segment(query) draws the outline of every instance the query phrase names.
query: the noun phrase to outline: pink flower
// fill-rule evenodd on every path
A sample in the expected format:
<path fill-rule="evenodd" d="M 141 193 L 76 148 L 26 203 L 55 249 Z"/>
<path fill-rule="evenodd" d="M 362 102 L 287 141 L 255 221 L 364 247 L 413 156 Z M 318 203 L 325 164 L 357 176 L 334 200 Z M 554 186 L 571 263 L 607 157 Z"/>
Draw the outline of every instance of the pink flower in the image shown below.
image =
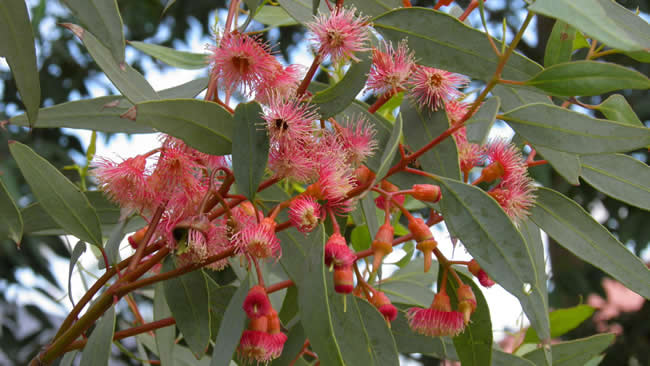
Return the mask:
<path fill-rule="evenodd" d="M 484 151 L 478 144 L 471 143 L 467 140 L 466 131 L 466 127 L 460 127 L 452 136 L 457 144 L 459 161 L 461 170 L 467 177 L 472 168 L 482 163 L 483 159 Z"/>
<path fill-rule="evenodd" d="M 276 144 L 272 146 L 269 155 L 269 161 L 268 165 L 270 170 L 274 172 L 275 177 L 280 178 L 289 178 L 302 183 L 306 182 L 312 179 L 315 173 L 314 171 L 315 163 L 305 145 L 299 142 L 292 143 Z"/>
<path fill-rule="evenodd" d="M 261 259 L 272 257 L 277 258 L 281 257 L 281 249 L 279 240 L 275 234 L 275 224 L 273 220 L 269 218 L 264 218 L 260 224 L 247 226 L 242 230 L 238 239 L 238 247 L 240 252 L 253 257 Z"/>
<path fill-rule="evenodd" d="M 92 165 L 97 168 L 92 171 L 98 181 L 99 187 L 109 198 L 117 203 L 122 207 L 137 210 L 141 210 L 147 208 L 152 208 L 153 194 L 149 186 L 146 165 L 146 159 L 142 154 L 135 157 L 127 159 L 119 164 L 109 160 L 101 158 Z"/>
<path fill-rule="evenodd" d="M 518 148 L 515 145 L 501 139 L 489 143 L 486 149 L 486 161 L 489 165 L 484 168 L 479 179 L 489 182 L 500 178 L 503 183 L 508 184 L 524 180 L 527 176 L 527 165 Z"/>
<path fill-rule="evenodd" d="M 253 362 L 267 364 L 274 358 L 274 354 L 277 353 L 278 341 L 270 334 L 266 332 L 254 330 L 245 330 L 242 335 L 237 351 L 240 357 L 246 361 L 244 362 Z"/>
<path fill-rule="evenodd" d="M 435 68 L 418 65 L 410 79 L 409 83 L 412 88 L 410 94 L 417 104 L 428 107 L 430 109 L 436 110 L 441 107 L 447 102 L 456 99 L 463 95 L 458 89 L 464 87 L 469 83 L 469 79 L 464 76 Z"/>
<path fill-rule="evenodd" d="M 453 124 L 461 120 L 466 114 L 468 110 L 469 106 L 467 103 L 461 102 L 457 100 L 449 100 L 445 102 L 445 110 L 450 124 Z"/>
<path fill-rule="evenodd" d="M 271 340 L 271 344 L 269 348 L 269 351 L 271 355 L 272 359 L 278 358 L 281 355 L 284 345 L 288 338 L 285 334 L 281 332 L 280 332 L 270 334 Z"/>
<path fill-rule="evenodd" d="M 451 310 L 449 298 L 445 293 L 437 293 L 431 307 L 426 309 L 420 308 L 410 308 L 407 312 L 407 316 L 410 328 L 415 332 L 420 334 L 434 337 L 441 336 L 455 336 L 463 332 L 465 327 L 464 316 L 461 312 Z"/>
<path fill-rule="evenodd" d="M 312 38 L 319 46 L 319 53 L 324 57 L 329 56 L 334 64 L 349 59 L 359 62 L 360 60 L 354 56 L 355 52 L 367 51 L 365 44 L 368 40 L 369 34 L 369 26 L 367 21 L 367 17 L 357 17 L 355 8 L 341 8 L 336 11 L 328 15 L 321 14 L 312 22 L 306 25 L 312 33 Z"/>
<path fill-rule="evenodd" d="M 505 212 L 516 224 L 528 216 L 530 207 L 534 204 L 535 197 L 533 193 L 535 189 L 531 179 L 526 176 L 519 181 L 514 181 L 507 183 L 503 183 L 488 192 L 499 204 Z"/>
<path fill-rule="evenodd" d="M 302 195 L 291 201 L 289 208 L 289 219 L 293 226 L 303 233 L 312 232 L 318 224 L 321 217 L 321 206 L 314 197 L 307 195 Z"/>
<path fill-rule="evenodd" d="M 335 269 L 350 267 L 356 259 L 356 255 L 347 245 L 345 240 L 341 234 L 335 233 L 328 240 L 325 246 L 324 262 L 327 267 L 331 267 Z"/>
<path fill-rule="evenodd" d="M 398 46 L 395 51 L 391 43 L 383 41 L 380 48 L 373 50 L 373 63 L 367 81 L 367 90 L 373 91 L 378 94 L 382 94 L 390 91 L 395 92 L 404 87 L 405 82 L 407 81 L 415 65 L 414 56 L 413 52 L 409 52 L 405 39 Z"/>
<path fill-rule="evenodd" d="M 256 285 L 251 288 L 248 293 L 245 299 L 243 304 L 243 308 L 249 318 L 258 318 L 262 316 L 266 316 L 270 314 L 272 307 L 265 290 L 262 286 Z"/>
<path fill-rule="evenodd" d="M 268 45 L 261 43 L 258 39 L 236 32 L 226 34 L 219 40 L 219 46 L 212 48 L 213 53 L 211 57 L 212 67 L 219 76 L 226 87 L 230 89 L 240 87 L 246 90 L 250 91 L 266 77 L 273 74 L 281 66 L 278 62 L 269 52 Z"/>
<path fill-rule="evenodd" d="M 318 116 L 314 107 L 295 98 L 289 99 L 277 96 L 272 97 L 269 106 L 264 113 L 263 118 L 266 122 L 266 126 L 272 141 L 279 142 L 280 144 L 288 142 L 297 142 L 311 137 L 314 127 L 314 123 Z"/>
<path fill-rule="evenodd" d="M 190 155 L 183 151 L 175 148 L 164 149 L 158 160 L 156 167 L 150 181 L 157 196 L 156 199 L 161 202 L 166 201 L 173 192 L 180 191 L 190 195 L 201 189 L 201 181 L 197 178 L 197 173 L 199 166 Z"/>
<path fill-rule="evenodd" d="M 271 100 L 274 96 L 282 98 L 289 98 L 293 96 L 303 76 L 305 67 L 302 65 L 294 64 L 282 69 L 281 69 L 272 75 L 262 80 L 262 82 L 257 85 L 255 99 L 262 104 L 269 104 Z"/>
<path fill-rule="evenodd" d="M 339 131 L 342 144 L 347 154 L 347 161 L 352 164 L 355 165 L 361 164 L 366 158 L 372 155 L 377 146 L 376 140 L 374 139 L 375 131 L 372 125 L 364 118 L 360 117 L 353 122 L 353 120 L 349 120 Z"/>
<path fill-rule="evenodd" d="M 355 181 L 352 167 L 346 161 L 346 154 L 341 154 L 345 149 L 342 143 L 336 134 L 330 133 L 325 133 L 316 148 L 318 156 L 318 163 L 319 168 L 318 173 L 318 181 L 323 198 L 334 203 L 338 203 L 346 198 L 346 195 L 354 186 Z"/>

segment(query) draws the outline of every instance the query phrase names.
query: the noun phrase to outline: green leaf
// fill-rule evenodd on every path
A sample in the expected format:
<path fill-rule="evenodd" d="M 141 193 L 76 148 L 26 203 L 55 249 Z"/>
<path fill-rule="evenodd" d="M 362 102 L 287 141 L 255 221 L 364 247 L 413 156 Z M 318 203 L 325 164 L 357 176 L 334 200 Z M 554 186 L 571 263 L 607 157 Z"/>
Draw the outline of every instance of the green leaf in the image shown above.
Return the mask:
<path fill-rule="evenodd" d="M 109 361 L 113 335 L 115 328 L 115 306 L 111 306 L 98 321 L 96 327 L 92 332 L 83 350 L 80 363 L 81 366 L 95 366 L 108 365 Z"/>
<path fill-rule="evenodd" d="M 74 24 L 64 24 L 64 26 L 71 30 L 84 44 L 91 56 L 106 75 L 120 92 L 130 101 L 134 104 L 149 100 L 155 100 L 160 98 L 143 76 L 128 64 L 116 61 L 111 50 L 104 46 L 93 34 Z"/>
<path fill-rule="evenodd" d="M 588 361 L 602 352 L 614 341 L 615 335 L 611 333 L 606 333 L 584 338 L 555 344 L 551 346 L 552 353 L 556 356 L 552 366 L 568 366 L 583 365 Z M 536 365 L 540 365 L 543 359 L 543 349 L 537 349 L 524 355 L 524 358 L 534 362 Z"/>
<path fill-rule="evenodd" d="M 402 249 L 406 252 L 403 257 L 396 262 L 392 263 L 396 265 L 401 268 L 405 267 L 408 264 L 412 261 L 414 252 L 415 250 L 415 245 L 413 241 L 409 241 L 403 245 Z"/>
<path fill-rule="evenodd" d="M 51 107 L 40 109 L 38 122 L 35 128 L 57 128 L 61 127 L 85 129 L 97 131 L 110 132 L 139 133 L 150 133 L 155 132 L 152 128 L 135 123 L 131 120 L 119 117 L 134 105 L 124 98 L 119 96 L 105 96 L 97 98 L 86 99 L 58 104 Z M 178 86 L 160 91 L 159 95 L 163 98 L 193 98 L 207 87 L 207 78 L 200 78 Z M 10 118 L 10 123 L 21 126 L 29 126 L 27 117 L 23 114 Z"/>
<path fill-rule="evenodd" d="M 645 63 L 650 63 L 650 52 L 646 51 L 634 51 L 632 52 L 625 52 L 624 54 L 629 57 L 637 61 Z"/>
<path fill-rule="evenodd" d="M 611 47 L 617 48 L 625 51 L 650 50 L 650 27 L 646 21 L 615 2 L 610 0 L 537 0 L 527 8 L 531 11 L 564 21 L 592 37 Z"/>
<path fill-rule="evenodd" d="M 470 286 L 476 298 L 476 309 L 471 316 L 471 322 L 466 326 L 464 332 L 453 338 L 453 343 L 460 361 L 463 366 L 491 365 L 493 335 L 489 309 L 481 290 L 472 279 L 461 273 L 456 272 L 463 282 Z M 447 276 L 447 289 L 449 292 L 452 308 L 457 308 L 458 305 L 457 292 L 459 285 L 451 276 Z"/>
<path fill-rule="evenodd" d="M 256 14 L 254 20 L 270 27 L 277 27 L 295 25 L 299 24 L 281 7 L 277 6 L 264 5 Z"/>
<path fill-rule="evenodd" d="M 524 84 L 533 86 L 552 95 L 561 96 L 592 96 L 623 89 L 640 89 L 644 90 L 650 88 L 650 80 L 639 72 L 617 64 L 593 61 L 575 61 L 556 64 L 545 69 Z"/>
<path fill-rule="evenodd" d="M 636 126 L 644 127 L 645 126 L 640 120 L 632 108 L 621 94 L 615 94 L 610 96 L 603 102 L 596 107 L 607 119 Z"/>
<path fill-rule="evenodd" d="M 375 172 L 377 181 L 378 180 L 382 179 L 386 174 L 392 165 L 396 153 L 402 136 L 403 123 L 402 119 L 400 115 L 398 115 L 392 130 L 390 137 L 386 145 L 381 145 L 383 151 L 381 159 L 381 163 Z"/>
<path fill-rule="evenodd" d="M 136 122 L 141 123 L 181 139 L 190 146 L 205 153 L 213 155 L 223 155 L 231 153 L 232 149 L 231 138 L 233 131 L 233 117 L 224 108 L 213 102 L 193 99 L 169 99 L 142 103 L 137 105 L 137 113 Z"/>
<path fill-rule="evenodd" d="M 650 129 L 632 126 L 628 124 L 612 121 L 592 118 L 586 115 L 556 106 L 535 103 L 527 105 L 505 113 L 502 117 L 517 133 L 530 142 L 536 145 L 562 151 L 583 154 L 595 154 L 628 151 L 650 145 Z"/>
<path fill-rule="evenodd" d="M 70 181 L 46 160 L 38 155 L 30 147 L 12 140 L 9 144 L 9 148 L 32 192 L 47 214 L 61 227 L 68 233 L 73 235 L 84 241 L 100 247 L 102 246 L 102 235 L 97 214 L 86 197 L 75 184 Z"/>
<path fill-rule="evenodd" d="M 413 104 L 411 100 L 405 100 L 402 104 L 401 109 L 401 113 L 405 121 L 404 131 L 406 142 L 412 151 L 416 151 L 423 147 L 435 139 L 449 128 L 449 123 L 447 115 L 444 109 L 436 111 L 430 111 L 426 109 L 419 109 Z M 456 144 L 453 138 L 447 138 L 418 158 L 418 160 L 423 170 L 434 174 L 456 179 L 460 179 L 461 175 L 459 164 L 458 153 Z"/>
<path fill-rule="evenodd" d="M 286 324 L 293 320 L 297 316 L 299 311 L 298 304 L 298 297 L 297 288 L 294 286 L 290 286 L 287 290 L 285 295 L 281 309 L 279 313 L 279 317 L 282 323 Z"/>
<path fill-rule="evenodd" d="M 430 306 L 433 300 L 434 294 L 432 289 L 437 277 L 437 267 L 433 266 L 427 273 L 423 271 L 424 266 L 422 258 L 416 258 L 395 272 L 389 277 L 380 282 L 380 290 L 384 292 L 389 298 L 393 302 L 425 307 Z"/>
<path fill-rule="evenodd" d="M 588 305 L 579 305 L 574 307 L 556 310 L 550 313 L 549 316 L 551 328 L 551 337 L 555 338 L 559 337 L 576 328 L 586 320 L 593 314 L 595 309 Z M 526 333 L 523 343 L 538 343 L 541 341 L 533 328 L 529 328 Z"/>
<path fill-rule="evenodd" d="M 434 10 L 414 7 L 393 10 L 376 17 L 373 21 L 374 28 L 387 39 L 396 43 L 405 38 L 407 39 L 410 49 L 415 50 L 415 54 L 419 64 L 459 73 L 486 81 L 491 79 L 499 62 L 485 34 L 464 24 L 453 16 Z M 503 77 L 512 80 L 526 80 L 541 71 L 541 67 L 533 61 L 517 53 L 513 53 L 503 70 Z"/>
<path fill-rule="evenodd" d="M 155 330 L 155 338 L 158 355 L 162 365 L 173 365 L 174 360 L 173 350 L 176 336 L 175 325 L 161 328 Z M 171 317 L 172 313 L 167 303 L 165 296 L 164 283 L 160 282 L 155 285 L 155 292 L 153 304 L 153 316 L 155 321 Z"/>
<path fill-rule="evenodd" d="M 573 50 L 573 44 L 576 37 L 576 29 L 561 20 L 557 20 L 554 25 L 546 46 L 544 58 L 544 66 L 549 67 L 553 65 L 570 61 Z"/>
<path fill-rule="evenodd" d="M 367 51 L 357 55 L 360 60 L 359 62 L 353 62 L 343 77 L 339 82 L 324 90 L 315 93 L 311 101 L 318 106 L 318 111 L 322 118 L 325 119 L 333 116 L 344 110 L 356 97 L 364 88 L 372 62 L 372 51 Z"/>
<path fill-rule="evenodd" d="M 122 19 L 118 7 L 116 0 L 62 0 L 66 5 L 81 22 L 85 28 L 89 30 L 108 50 L 117 63 L 123 63 L 125 58 L 125 44 Z"/>
<path fill-rule="evenodd" d="M 129 45 L 130 45 L 146 54 L 155 58 L 171 66 L 183 69 L 202 69 L 208 67 L 208 54 L 200 53 L 195 53 L 176 50 L 172 48 L 162 46 L 154 44 L 136 41 L 129 41 Z"/>
<path fill-rule="evenodd" d="M 315 230 L 305 236 L 292 227 L 290 229 L 281 231 L 277 235 L 281 242 L 282 250 L 283 254 L 280 259 L 280 263 L 289 277 L 296 283 L 302 281 L 304 277 L 303 273 L 304 265 L 304 259 L 307 254 L 303 244 L 307 241 L 314 240 L 313 238 L 324 234 L 319 229 Z"/>
<path fill-rule="evenodd" d="M 265 122 L 262 118 L 262 108 L 256 102 L 240 103 L 235 110 L 233 124 L 238 127 L 233 131 L 232 142 L 232 160 L 233 170 L 240 193 L 244 194 L 249 200 L 253 201 L 259 185 L 262 179 L 267 163 L 269 152 L 269 139 L 266 130 L 258 127 Z"/>
<path fill-rule="evenodd" d="M 312 21 L 314 17 L 313 15 L 312 6 L 313 5 L 311 0 L 278 0 L 278 2 L 285 11 L 294 19 L 299 23 L 302 24 Z M 320 14 L 328 14 L 330 13 L 324 0 L 319 5 L 319 10 Z"/>
<path fill-rule="evenodd" d="M 106 254 L 109 264 L 115 264 L 120 261 L 120 257 L 119 253 L 120 247 L 119 247 L 125 234 L 125 229 L 127 224 L 129 220 L 128 218 L 123 218 L 118 221 L 117 225 L 112 229 L 109 237 L 104 246 Z M 98 266 L 100 269 L 104 269 L 105 264 L 101 261 L 99 261 Z"/>
<path fill-rule="evenodd" d="M 500 98 L 496 96 L 485 100 L 478 110 L 470 119 L 465 122 L 467 133 L 467 138 L 470 143 L 482 144 L 486 142 L 489 133 L 495 121 L 495 119 L 500 107 Z"/>
<path fill-rule="evenodd" d="M 86 243 L 82 241 L 78 241 L 72 251 L 70 258 L 68 278 L 67 286 L 68 288 L 68 296 L 72 304 L 74 303 L 72 296 L 71 282 L 71 278 L 74 268 L 80 257 L 86 250 Z"/>
<path fill-rule="evenodd" d="M 34 125 L 37 121 L 41 93 L 32 27 L 30 22 L 26 5 L 24 1 L 13 0 L 0 2 L 0 45 L 0 55 L 6 58 L 26 109 L 30 124 Z"/>
<path fill-rule="evenodd" d="M 0 179 L 0 241 L 7 239 L 12 239 L 19 247 L 23 232 L 23 219 L 17 206 L 13 199 L 11 197 L 3 181 Z"/>
<path fill-rule="evenodd" d="M 60 366 L 72 366 L 76 355 L 77 355 L 79 351 L 78 350 L 74 350 L 68 352 L 64 354 L 59 365 Z"/>
<path fill-rule="evenodd" d="M 234 295 L 238 287 L 230 286 L 219 287 L 213 280 L 209 279 L 207 281 L 210 300 L 210 318 L 211 338 L 213 341 L 217 337 L 225 311 L 230 301 Z"/>
<path fill-rule="evenodd" d="M 351 0 L 350 2 L 346 1 L 346 5 L 349 4 L 353 5 L 362 15 L 371 17 L 379 15 L 385 12 L 393 9 L 398 8 L 403 6 L 401 0 Z"/>
<path fill-rule="evenodd" d="M 509 218 L 494 199 L 482 190 L 473 186 L 445 178 L 439 178 L 443 198 L 440 203 L 445 222 L 451 234 L 460 239 L 471 255 L 494 280 L 519 299 L 524 311 L 536 329 L 548 329 L 548 317 L 545 294 L 539 281 L 538 271 L 544 271 L 544 267 L 537 268 L 534 258 L 532 243 L 527 243 Z M 543 338 L 548 338 L 548 334 L 544 334 Z"/>
<path fill-rule="evenodd" d="M 650 283 L 650 272 L 642 261 L 633 254 L 606 229 L 596 221 L 579 205 L 558 192 L 545 188 L 540 188 L 536 191 L 537 199 L 536 205 L 531 208 L 531 219 L 551 237 L 561 245 L 580 258 L 605 271 L 630 289 L 638 293 L 646 298 L 650 298 L 650 289 L 647 284 Z"/>
<path fill-rule="evenodd" d="M 201 271 L 193 271 L 177 277 L 171 278 L 163 282 L 165 297 L 166 301 L 179 329 L 188 345 L 197 359 L 204 355 L 210 339 L 209 299 L 206 280 Z M 163 263 L 162 269 L 164 273 L 176 268 L 173 257 L 167 257 Z"/>
<path fill-rule="evenodd" d="M 246 326 L 246 315 L 242 307 L 245 298 L 250 288 L 250 279 L 248 275 L 240 284 L 240 286 L 232 297 L 223 315 L 223 319 L 220 325 L 219 329 L 213 350 L 212 359 L 209 366 L 228 366 L 231 360 L 236 348 L 239 343 L 240 337 Z"/>
<path fill-rule="evenodd" d="M 579 185 L 579 177 L 582 171 L 581 168 L 581 164 L 579 155 L 564 152 L 532 144 L 532 145 L 541 156 L 565 179 L 571 184 L 575 185 Z"/>
<path fill-rule="evenodd" d="M 582 172 L 581 176 L 592 186 L 598 190 L 612 197 L 629 204 L 646 210 L 650 210 L 650 168 L 644 163 L 630 156 L 621 154 L 605 154 L 601 155 L 590 155 L 581 157 L 582 165 Z"/>
<path fill-rule="evenodd" d="M 276 359 L 271 362 L 270 366 L 286 366 L 290 365 L 296 356 L 302 349 L 306 338 L 304 330 L 301 323 L 298 322 L 290 329 L 287 335 L 288 338 L 284 345 L 282 353 L 279 358 Z"/>
<path fill-rule="evenodd" d="M 377 213 L 377 208 L 373 198 L 373 194 L 366 194 L 360 201 L 360 206 L 363 212 L 365 222 L 367 227 L 367 231 L 370 238 L 374 238 L 379 229 L 379 223 Z M 368 247 L 370 246 L 370 242 L 368 242 Z"/>
<path fill-rule="evenodd" d="M 573 49 L 574 51 L 579 49 L 586 48 L 590 48 L 590 44 L 589 43 L 585 37 L 582 32 L 576 32 L 576 36 L 573 43 Z"/>
<path fill-rule="evenodd" d="M 499 84 L 492 89 L 492 93 L 500 98 L 501 104 L 500 109 L 505 112 L 509 111 L 527 104 L 536 103 L 552 104 L 550 97 L 536 90 L 528 88 L 522 88 L 512 85 Z"/>
<path fill-rule="evenodd" d="M 365 250 L 370 248 L 372 240 L 372 238 L 368 230 L 368 226 L 364 224 L 365 225 L 357 225 L 352 231 L 350 238 L 350 243 L 353 249 L 358 252 L 359 251 Z"/>

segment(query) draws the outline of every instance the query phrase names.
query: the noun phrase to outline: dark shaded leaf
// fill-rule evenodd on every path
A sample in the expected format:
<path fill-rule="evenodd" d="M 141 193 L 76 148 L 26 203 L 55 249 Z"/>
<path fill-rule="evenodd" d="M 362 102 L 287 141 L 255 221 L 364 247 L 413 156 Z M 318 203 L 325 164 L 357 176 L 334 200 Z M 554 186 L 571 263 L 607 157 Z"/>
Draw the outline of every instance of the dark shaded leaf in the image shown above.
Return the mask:
<path fill-rule="evenodd" d="M 162 365 L 173 365 L 174 361 L 173 349 L 174 349 L 176 335 L 175 326 L 169 326 L 161 328 L 155 330 L 155 339 L 159 357 Z M 155 291 L 153 305 L 153 316 L 155 321 L 171 317 L 172 313 L 168 306 L 165 295 L 165 291 L 163 282 L 160 282 L 155 285 Z"/>
<path fill-rule="evenodd" d="M 286 12 L 290 14 L 297 22 L 303 24 L 309 22 L 313 20 L 312 1 L 310 0 L 279 0 L 278 2 Z M 321 14 L 329 14 L 329 10 L 326 5 L 325 1 L 321 1 L 318 9 Z"/>
<path fill-rule="evenodd" d="M 19 247 L 23 232 L 23 220 L 17 205 L 11 197 L 3 181 L 0 179 L 0 241 L 6 239 L 12 239 Z"/>
<path fill-rule="evenodd" d="M 259 185 L 262 179 L 267 163 L 269 152 L 269 138 L 265 129 L 260 128 L 261 124 L 266 123 L 262 117 L 262 109 L 259 104 L 252 102 L 239 104 L 235 111 L 233 122 L 237 127 L 233 132 L 232 141 L 233 150 L 232 155 L 233 170 L 240 193 L 244 194 L 249 200 L 253 201 Z"/>
<path fill-rule="evenodd" d="M 97 366 L 108 365 L 109 361 L 113 335 L 115 328 L 115 306 L 111 306 L 98 321 L 96 327 L 92 332 L 83 350 L 80 363 L 81 366 Z"/>
<path fill-rule="evenodd" d="M 398 115 L 394 125 L 389 139 L 386 145 L 381 145 L 383 150 L 381 158 L 381 162 L 379 166 L 375 171 L 376 177 L 379 180 L 383 178 L 391 167 L 398 149 L 399 144 L 401 140 L 402 135 L 403 123 L 401 116 L 402 115 Z"/>
<path fill-rule="evenodd" d="M 68 289 L 68 296 L 72 304 L 74 303 L 72 296 L 71 282 L 71 278 L 74 268 L 80 257 L 86 250 L 86 243 L 82 241 L 78 241 L 72 251 L 70 258 L 68 278 L 68 283 L 67 281 Z"/>
<path fill-rule="evenodd" d="M 223 319 L 220 325 L 212 355 L 210 366 L 228 366 L 230 362 L 244 330 L 246 326 L 246 314 L 242 307 L 245 298 L 250 288 L 250 278 L 247 276 L 240 284 L 240 286 L 232 297 L 223 315 Z"/>

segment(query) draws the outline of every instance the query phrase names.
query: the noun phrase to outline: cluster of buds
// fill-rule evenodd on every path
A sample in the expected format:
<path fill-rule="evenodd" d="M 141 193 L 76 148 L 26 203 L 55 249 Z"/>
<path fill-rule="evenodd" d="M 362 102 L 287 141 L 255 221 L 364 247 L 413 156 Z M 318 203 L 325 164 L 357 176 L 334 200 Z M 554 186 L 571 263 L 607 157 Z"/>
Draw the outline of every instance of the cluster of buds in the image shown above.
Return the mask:
<path fill-rule="evenodd" d="M 281 355 L 287 336 L 282 332 L 279 318 L 277 313 L 273 308 L 263 287 L 258 285 L 251 288 L 243 304 L 243 308 L 249 320 L 248 328 L 242 334 L 237 351 L 242 360 L 259 363 L 267 363 Z"/>

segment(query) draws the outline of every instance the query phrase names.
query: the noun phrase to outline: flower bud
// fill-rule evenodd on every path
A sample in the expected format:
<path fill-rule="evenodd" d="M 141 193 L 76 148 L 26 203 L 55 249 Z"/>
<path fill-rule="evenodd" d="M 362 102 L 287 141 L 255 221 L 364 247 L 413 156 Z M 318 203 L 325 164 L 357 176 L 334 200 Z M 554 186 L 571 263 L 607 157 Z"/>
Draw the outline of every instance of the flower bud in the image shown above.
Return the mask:
<path fill-rule="evenodd" d="M 147 232 L 148 226 L 146 226 L 136 232 L 127 238 L 129 243 L 134 249 L 138 247 L 139 243 L 143 240 L 144 236 Z"/>
<path fill-rule="evenodd" d="M 387 322 L 392 322 L 397 316 L 397 309 L 383 292 L 374 292 L 371 302 L 379 311 L 383 315 Z"/>
<path fill-rule="evenodd" d="M 411 196 L 416 199 L 421 201 L 434 203 L 438 202 L 441 198 L 441 190 L 439 186 L 428 184 L 415 184 L 412 188 Z"/>
<path fill-rule="evenodd" d="M 252 319 L 260 317 L 267 316 L 272 309 L 272 307 L 265 290 L 262 286 L 256 285 L 251 288 L 248 293 L 244 301 L 242 306 L 248 317 Z"/>
<path fill-rule="evenodd" d="M 372 243 L 372 248 L 374 257 L 373 262 L 373 271 L 376 271 L 381 263 L 382 260 L 385 256 L 393 251 L 392 245 L 392 241 L 394 236 L 394 228 L 388 223 L 384 223 L 379 229 Z"/>
<path fill-rule="evenodd" d="M 432 263 L 432 256 L 433 250 L 437 247 L 437 243 L 434 238 L 429 228 L 421 218 L 417 218 L 409 221 L 408 229 L 412 234 L 417 243 L 416 248 L 424 253 L 424 272 L 428 272 Z"/>
<path fill-rule="evenodd" d="M 457 291 L 458 304 L 459 310 L 463 315 L 465 324 L 469 323 L 471 315 L 475 310 L 477 305 L 475 296 L 470 286 L 465 284 L 462 284 Z"/>
<path fill-rule="evenodd" d="M 346 267 L 350 267 L 356 258 L 355 253 L 348 247 L 344 237 L 338 233 L 334 233 L 328 240 L 325 247 L 324 261 L 326 266 L 334 269 Z"/>
<path fill-rule="evenodd" d="M 477 277 L 481 285 L 488 288 L 494 285 L 495 283 L 483 269 L 479 265 L 473 258 L 468 265 L 468 270 L 476 277 Z"/>
<path fill-rule="evenodd" d="M 354 289 L 354 277 L 352 269 L 349 265 L 348 267 L 336 268 L 334 272 L 334 287 L 335 291 L 339 293 L 346 294 L 351 293 Z"/>
<path fill-rule="evenodd" d="M 491 182 L 496 180 L 502 177 L 505 172 L 503 165 L 499 161 L 495 161 L 483 169 L 479 178 L 478 177 L 478 182 Z"/>
<path fill-rule="evenodd" d="M 364 165 L 360 165 L 355 171 L 354 174 L 355 179 L 356 178 L 357 182 L 357 186 L 363 186 L 368 184 L 372 182 L 375 178 L 375 174 L 369 169 Z"/>

